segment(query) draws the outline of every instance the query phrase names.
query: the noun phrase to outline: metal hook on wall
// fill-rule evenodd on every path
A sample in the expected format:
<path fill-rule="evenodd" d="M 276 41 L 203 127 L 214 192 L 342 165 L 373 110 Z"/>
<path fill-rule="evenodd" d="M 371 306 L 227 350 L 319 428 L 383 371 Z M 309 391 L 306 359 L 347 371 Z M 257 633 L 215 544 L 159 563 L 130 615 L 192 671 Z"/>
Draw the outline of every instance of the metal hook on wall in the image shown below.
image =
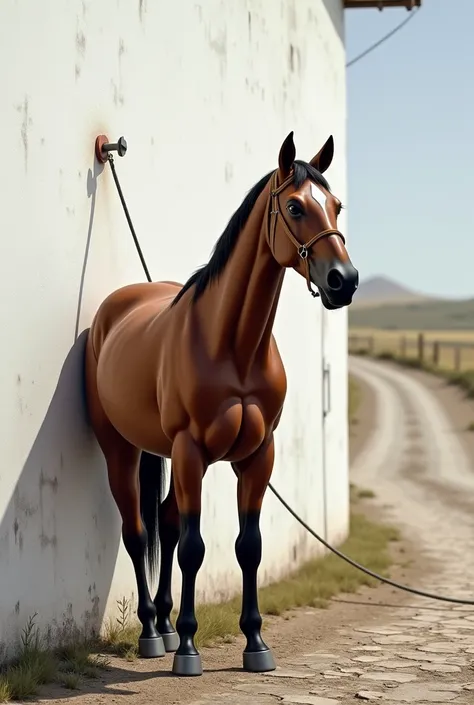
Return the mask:
<path fill-rule="evenodd" d="M 105 135 L 100 135 L 96 138 L 95 145 L 95 154 L 98 161 L 102 163 L 107 163 L 109 153 L 116 151 L 120 157 L 125 156 L 128 146 L 125 139 L 122 135 L 116 143 L 110 143 L 108 137 Z"/>

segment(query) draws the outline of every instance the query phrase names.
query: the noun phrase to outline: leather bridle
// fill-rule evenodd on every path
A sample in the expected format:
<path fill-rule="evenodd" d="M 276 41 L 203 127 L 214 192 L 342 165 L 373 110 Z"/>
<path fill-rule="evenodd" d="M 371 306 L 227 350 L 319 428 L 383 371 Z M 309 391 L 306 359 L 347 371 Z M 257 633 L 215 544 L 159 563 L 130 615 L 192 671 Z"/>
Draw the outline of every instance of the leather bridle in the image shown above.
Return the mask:
<path fill-rule="evenodd" d="M 270 183 L 270 209 L 267 224 L 266 239 L 273 255 L 274 253 L 275 239 L 278 216 L 281 218 L 281 224 L 285 233 L 297 250 L 298 254 L 304 263 L 306 280 L 308 289 L 313 297 L 318 297 L 319 293 L 312 288 L 311 284 L 309 262 L 309 254 L 312 247 L 320 240 L 331 235 L 335 235 L 339 236 L 345 245 L 345 239 L 342 233 L 336 229 L 327 229 L 315 235 L 307 243 L 301 243 L 296 239 L 288 225 L 284 216 L 280 209 L 279 195 L 293 182 L 294 178 L 293 172 L 278 188 L 276 184 L 278 169 L 272 175 Z"/>

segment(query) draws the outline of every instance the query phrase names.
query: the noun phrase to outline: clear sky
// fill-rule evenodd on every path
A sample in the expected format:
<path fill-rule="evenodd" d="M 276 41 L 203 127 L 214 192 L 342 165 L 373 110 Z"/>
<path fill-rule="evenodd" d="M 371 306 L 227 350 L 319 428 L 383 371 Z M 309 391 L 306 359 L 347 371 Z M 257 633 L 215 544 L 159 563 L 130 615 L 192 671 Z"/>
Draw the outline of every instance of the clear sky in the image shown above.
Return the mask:
<path fill-rule="evenodd" d="M 474 297 L 474 0 L 424 0 L 415 18 L 383 45 L 348 69 L 348 195 L 347 210 L 351 256 L 363 279 L 376 274 L 386 275 L 422 292 L 450 297 Z M 346 44 L 348 61 L 382 36 L 407 16 L 406 9 L 346 10 Z"/>

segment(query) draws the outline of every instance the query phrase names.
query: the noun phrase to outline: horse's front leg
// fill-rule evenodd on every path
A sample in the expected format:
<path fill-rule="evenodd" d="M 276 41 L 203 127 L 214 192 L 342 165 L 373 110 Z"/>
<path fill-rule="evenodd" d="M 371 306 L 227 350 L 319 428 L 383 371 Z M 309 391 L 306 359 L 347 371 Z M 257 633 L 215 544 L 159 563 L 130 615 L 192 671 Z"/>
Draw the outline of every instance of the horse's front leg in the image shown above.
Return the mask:
<path fill-rule="evenodd" d="M 174 486 L 173 472 L 168 495 L 160 506 L 158 515 L 160 543 L 160 566 L 159 583 L 154 602 L 157 612 L 157 628 L 162 636 L 166 652 L 175 652 L 179 645 L 179 638 L 170 620 L 173 603 L 171 588 L 172 588 L 172 574 L 174 554 L 180 535 L 180 522 Z"/>
<path fill-rule="evenodd" d="M 243 666 L 246 671 L 263 672 L 274 670 L 275 664 L 271 651 L 261 637 L 262 620 L 258 604 L 257 575 L 261 560 L 262 542 L 259 523 L 262 502 L 272 472 L 274 460 L 274 443 L 273 436 L 251 458 L 232 465 L 238 477 L 238 502 L 240 530 L 235 546 L 236 556 L 242 571 L 243 581 L 242 604 L 240 627 L 247 640 L 247 644 L 243 653 Z"/>
<path fill-rule="evenodd" d="M 174 657 L 173 674 L 193 677 L 202 674 L 201 658 L 194 644 L 194 637 L 198 626 L 195 614 L 195 588 L 196 578 L 204 558 L 205 548 L 200 529 L 202 480 L 206 469 L 202 453 L 188 432 L 182 431 L 174 440 L 172 454 L 174 485 L 180 518 L 180 536 L 178 546 L 178 561 L 182 574 L 182 585 L 180 609 L 176 624 L 180 642 Z"/>

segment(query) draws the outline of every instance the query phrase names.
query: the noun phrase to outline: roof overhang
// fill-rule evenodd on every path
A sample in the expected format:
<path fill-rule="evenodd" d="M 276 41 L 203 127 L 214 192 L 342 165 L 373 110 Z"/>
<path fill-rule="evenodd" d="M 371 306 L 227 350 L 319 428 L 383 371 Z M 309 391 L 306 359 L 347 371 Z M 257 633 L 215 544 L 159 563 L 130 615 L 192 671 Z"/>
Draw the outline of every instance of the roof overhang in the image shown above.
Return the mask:
<path fill-rule="evenodd" d="M 422 0 L 344 0 L 344 9 L 375 8 L 380 10 L 391 7 L 404 7 L 408 10 L 411 10 L 416 7 L 421 7 Z"/>

